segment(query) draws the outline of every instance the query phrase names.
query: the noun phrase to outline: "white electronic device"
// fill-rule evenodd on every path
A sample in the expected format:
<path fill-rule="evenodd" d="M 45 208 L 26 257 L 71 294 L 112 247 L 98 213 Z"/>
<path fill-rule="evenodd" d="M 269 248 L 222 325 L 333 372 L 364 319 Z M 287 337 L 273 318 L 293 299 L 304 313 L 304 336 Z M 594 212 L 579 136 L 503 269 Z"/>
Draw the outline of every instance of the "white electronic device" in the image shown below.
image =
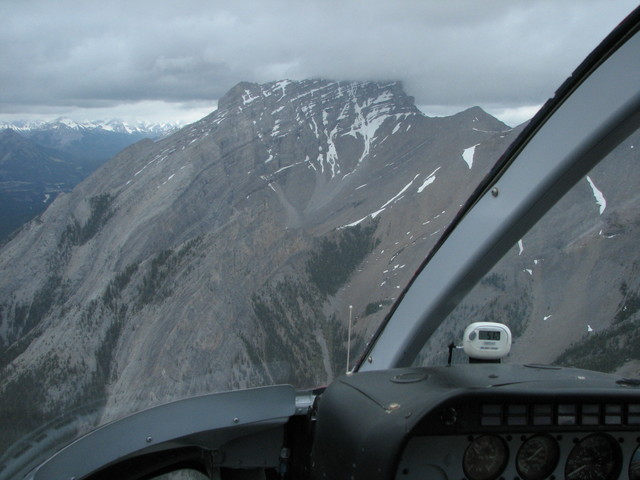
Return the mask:
<path fill-rule="evenodd" d="M 492 322 L 476 322 L 469 325 L 464 332 L 463 343 L 463 347 L 465 352 L 470 358 L 482 361 L 485 360 L 497 360 L 506 356 L 510 351 L 512 340 L 511 330 L 504 324 Z"/>

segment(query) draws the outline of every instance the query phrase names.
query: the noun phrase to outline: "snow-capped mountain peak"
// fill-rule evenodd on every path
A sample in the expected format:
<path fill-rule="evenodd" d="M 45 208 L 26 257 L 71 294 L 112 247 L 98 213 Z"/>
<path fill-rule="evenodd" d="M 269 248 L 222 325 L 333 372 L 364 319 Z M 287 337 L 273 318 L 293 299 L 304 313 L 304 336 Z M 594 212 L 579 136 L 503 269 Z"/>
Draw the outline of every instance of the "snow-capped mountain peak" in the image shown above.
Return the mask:
<path fill-rule="evenodd" d="M 119 119 L 97 120 L 90 121 L 88 120 L 79 122 L 67 117 L 60 117 L 49 121 L 16 121 L 6 122 L 0 121 L 0 131 L 7 128 L 27 134 L 43 131 L 58 130 L 64 129 L 80 131 L 84 130 L 86 131 L 90 130 L 130 134 L 140 134 L 155 137 L 162 136 L 172 132 L 184 126 L 182 122 L 172 122 L 154 123 L 142 121 L 134 122 L 127 122 Z"/>
<path fill-rule="evenodd" d="M 429 118 L 419 112 L 397 82 L 280 81 L 264 84 L 240 83 L 219 101 L 219 110 L 159 141 L 140 141 L 119 153 L 67 195 L 58 196 L 37 222 L 32 222 L 0 252 L 0 302 L 3 318 L 0 340 L 6 346 L 26 337 L 30 342 L 27 359 L 19 349 L 5 360 L 17 385 L 28 385 L 33 371 L 40 371 L 53 413 L 94 399 L 84 392 L 108 393 L 107 415 L 126 414 L 120 405 L 137 406 L 152 395 L 183 394 L 173 379 L 187 375 L 203 380 L 202 388 L 264 382 L 265 377 L 294 383 L 276 366 L 294 364 L 321 379 L 337 370 L 334 350 L 344 336 L 336 319 L 345 300 L 363 312 L 371 298 L 389 304 L 412 274 L 411 261 L 430 249 L 458 208 L 492 164 L 488 153 L 501 149 L 490 142 L 508 142 L 478 120 L 489 115 L 479 110 L 453 118 Z M 264 377 L 243 371 L 255 358 L 264 359 Z M 487 141 L 490 148 L 476 147 L 472 169 L 463 161 L 464 150 Z M 20 316 L 44 294 L 53 299 L 42 309 Z M 78 365 L 77 374 L 64 378 L 56 365 Z M 185 361 L 168 363 L 162 352 L 178 352 Z M 23 390 L 0 389 L 0 404 L 10 404 L 7 396 Z M 299 350 L 302 338 L 311 338 L 311 344 Z M 137 364 L 133 355 L 153 360 Z M 104 363 L 90 362 L 98 354 Z M 66 128 L 78 136 L 84 131 Z"/>

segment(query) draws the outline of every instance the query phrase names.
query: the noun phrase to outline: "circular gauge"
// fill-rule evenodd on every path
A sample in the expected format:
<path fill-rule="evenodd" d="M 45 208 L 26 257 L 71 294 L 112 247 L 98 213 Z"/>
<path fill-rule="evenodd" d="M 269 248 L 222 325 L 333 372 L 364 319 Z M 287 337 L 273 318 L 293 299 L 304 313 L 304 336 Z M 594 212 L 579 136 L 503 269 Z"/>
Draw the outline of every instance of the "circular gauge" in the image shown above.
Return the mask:
<path fill-rule="evenodd" d="M 584 438 L 576 444 L 569 454 L 565 468 L 565 479 L 570 480 L 589 480 L 593 479 L 602 480 L 609 480 L 618 477 L 621 465 L 621 456 L 620 447 L 613 438 L 605 434 L 593 434 Z"/>
<path fill-rule="evenodd" d="M 499 437 L 492 435 L 484 435 L 474 439 L 466 450 L 463 459 L 463 469 L 466 476 L 469 480 L 492 480 L 497 478 L 502 472 L 506 465 L 508 457 L 508 450 L 504 441 Z"/>
<path fill-rule="evenodd" d="M 635 451 L 631 460 L 629 470 L 629 480 L 640 480 L 640 445 Z"/>
<path fill-rule="evenodd" d="M 516 467 L 519 474 L 524 480 L 541 480 L 549 476 L 553 472 L 557 465 L 559 457 L 559 447 L 556 441 L 550 435 L 536 435 L 531 437 L 522 444 L 517 454 L 516 461 Z"/>

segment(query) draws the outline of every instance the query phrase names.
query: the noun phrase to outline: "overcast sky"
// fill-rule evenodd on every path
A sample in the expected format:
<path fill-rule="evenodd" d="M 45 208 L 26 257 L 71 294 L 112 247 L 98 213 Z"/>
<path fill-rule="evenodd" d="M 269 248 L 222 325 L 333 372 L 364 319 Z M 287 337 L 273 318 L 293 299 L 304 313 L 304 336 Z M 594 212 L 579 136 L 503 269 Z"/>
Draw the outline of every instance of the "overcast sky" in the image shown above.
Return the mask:
<path fill-rule="evenodd" d="M 217 99 L 239 81 L 264 82 L 281 79 L 326 78 L 340 80 L 403 80 L 406 91 L 428 115 L 451 114 L 476 104 L 513 126 L 530 117 L 595 46 L 637 5 L 637 0 L 256 0 L 215 1 L 211 0 L 149 1 L 1 0 L 0 9 L 0 120 L 69 117 L 78 121 L 115 118 L 155 121 L 194 121 L 216 109 Z"/>

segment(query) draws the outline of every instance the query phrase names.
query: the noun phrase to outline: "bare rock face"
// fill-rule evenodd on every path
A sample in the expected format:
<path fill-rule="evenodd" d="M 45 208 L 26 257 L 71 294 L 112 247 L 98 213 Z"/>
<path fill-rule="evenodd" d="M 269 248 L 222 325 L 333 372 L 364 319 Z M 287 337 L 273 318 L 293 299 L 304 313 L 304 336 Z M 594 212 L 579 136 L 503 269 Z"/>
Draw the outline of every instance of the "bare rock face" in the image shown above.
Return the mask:
<path fill-rule="evenodd" d="M 504 150 L 515 133 L 477 107 L 448 118 L 425 118 L 397 83 L 308 81 L 280 81 L 262 85 L 242 83 L 229 90 L 214 113 L 160 141 L 141 141 L 120 153 L 68 194 L 64 194 L 0 251 L 0 406 L 18 411 L 2 442 L 8 445 L 31 428 L 66 411 L 79 408 L 108 420 L 160 402 L 211 391 L 286 382 L 305 388 L 326 383 L 346 368 L 346 326 L 349 304 L 354 306 L 356 339 L 351 350 L 361 348 L 451 218 L 496 158 L 484 153 Z"/>

